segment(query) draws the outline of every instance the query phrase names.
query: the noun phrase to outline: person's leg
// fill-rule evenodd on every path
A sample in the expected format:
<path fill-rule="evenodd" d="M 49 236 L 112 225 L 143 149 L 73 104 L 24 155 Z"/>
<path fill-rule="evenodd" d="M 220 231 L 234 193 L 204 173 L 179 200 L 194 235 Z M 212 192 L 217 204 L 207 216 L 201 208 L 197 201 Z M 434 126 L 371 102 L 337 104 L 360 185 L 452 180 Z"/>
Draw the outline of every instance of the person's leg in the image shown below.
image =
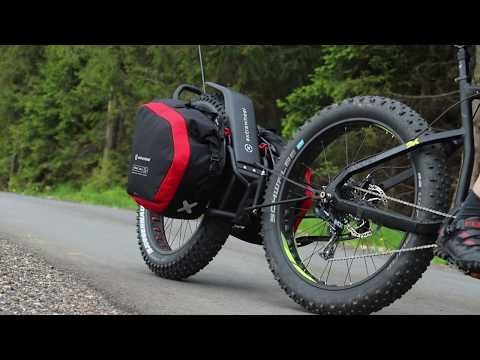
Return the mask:
<path fill-rule="evenodd" d="M 455 215 L 455 220 L 451 221 L 441 229 L 437 243 L 438 244 L 437 255 L 456 265 L 462 270 L 469 273 L 480 273 L 480 178 L 479 178 L 465 201 Z"/>
<path fill-rule="evenodd" d="M 480 176 L 474 185 L 473 189 L 469 194 L 462 206 L 460 210 L 457 214 L 457 218 L 480 217 Z"/>
<path fill-rule="evenodd" d="M 473 192 L 480 198 L 480 177 L 479 177 L 476 182 L 473 188 Z"/>

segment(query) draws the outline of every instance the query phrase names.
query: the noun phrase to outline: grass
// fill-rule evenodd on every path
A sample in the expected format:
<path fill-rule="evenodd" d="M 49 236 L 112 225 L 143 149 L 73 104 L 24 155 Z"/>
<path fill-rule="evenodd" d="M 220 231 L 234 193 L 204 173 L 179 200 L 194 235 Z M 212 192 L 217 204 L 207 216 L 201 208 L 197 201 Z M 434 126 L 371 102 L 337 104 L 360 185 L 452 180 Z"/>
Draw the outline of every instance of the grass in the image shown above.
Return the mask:
<path fill-rule="evenodd" d="M 91 185 L 87 185 L 80 188 L 77 188 L 69 184 L 62 184 L 48 191 L 39 192 L 29 191 L 22 192 L 26 195 L 30 195 L 53 199 L 69 201 L 81 203 L 99 205 L 117 208 L 130 209 L 134 210 L 138 207 L 133 200 L 132 200 L 126 192 L 125 188 L 119 186 L 113 187 L 107 190 L 97 190 Z"/>

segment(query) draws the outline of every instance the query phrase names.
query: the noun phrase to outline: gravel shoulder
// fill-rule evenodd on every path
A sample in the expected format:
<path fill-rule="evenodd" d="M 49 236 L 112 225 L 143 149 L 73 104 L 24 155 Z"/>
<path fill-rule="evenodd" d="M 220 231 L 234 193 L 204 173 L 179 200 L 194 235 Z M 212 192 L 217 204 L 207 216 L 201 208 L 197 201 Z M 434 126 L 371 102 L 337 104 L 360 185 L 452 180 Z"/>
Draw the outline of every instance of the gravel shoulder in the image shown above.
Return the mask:
<path fill-rule="evenodd" d="M 0 315 L 127 315 L 128 313 L 113 304 L 98 291 L 93 288 L 75 274 L 61 270 L 53 266 L 38 255 L 8 239 L 6 235 L 0 234 Z"/>

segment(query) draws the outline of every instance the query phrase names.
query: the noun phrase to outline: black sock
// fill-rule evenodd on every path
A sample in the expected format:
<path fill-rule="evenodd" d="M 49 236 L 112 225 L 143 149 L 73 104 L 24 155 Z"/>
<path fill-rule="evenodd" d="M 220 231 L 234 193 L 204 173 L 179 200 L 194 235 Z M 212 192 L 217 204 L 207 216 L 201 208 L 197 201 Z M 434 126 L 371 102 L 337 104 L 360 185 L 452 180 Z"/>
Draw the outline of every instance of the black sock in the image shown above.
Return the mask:
<path fill-rule="evenodd" d="M 457 215 L 457 218 L 459 218 L 480 217 L 480 199 L 472 190 L 463 204 L 461 209 Z"/>

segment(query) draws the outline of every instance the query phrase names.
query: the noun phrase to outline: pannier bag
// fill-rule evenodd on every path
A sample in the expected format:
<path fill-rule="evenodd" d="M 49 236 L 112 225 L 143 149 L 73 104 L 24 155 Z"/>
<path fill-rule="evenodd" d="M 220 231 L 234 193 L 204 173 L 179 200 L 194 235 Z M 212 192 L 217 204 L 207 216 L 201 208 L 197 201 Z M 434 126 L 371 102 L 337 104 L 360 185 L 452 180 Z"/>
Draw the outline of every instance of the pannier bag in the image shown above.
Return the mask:
<path fill-rule="evenodd" d="M 189 103 L 177 100 L 157 100 L 141 107 L 137 114 L 127 191 L 138 204 L 156 213 L 170 218 L 185 219 L 196 219 L 204 213 L 213 194 L 217 193 L 214 188 L 220 183 L 225 164 L 224 127 L 215 120 L 217 115 L 201 111 Z"/>

